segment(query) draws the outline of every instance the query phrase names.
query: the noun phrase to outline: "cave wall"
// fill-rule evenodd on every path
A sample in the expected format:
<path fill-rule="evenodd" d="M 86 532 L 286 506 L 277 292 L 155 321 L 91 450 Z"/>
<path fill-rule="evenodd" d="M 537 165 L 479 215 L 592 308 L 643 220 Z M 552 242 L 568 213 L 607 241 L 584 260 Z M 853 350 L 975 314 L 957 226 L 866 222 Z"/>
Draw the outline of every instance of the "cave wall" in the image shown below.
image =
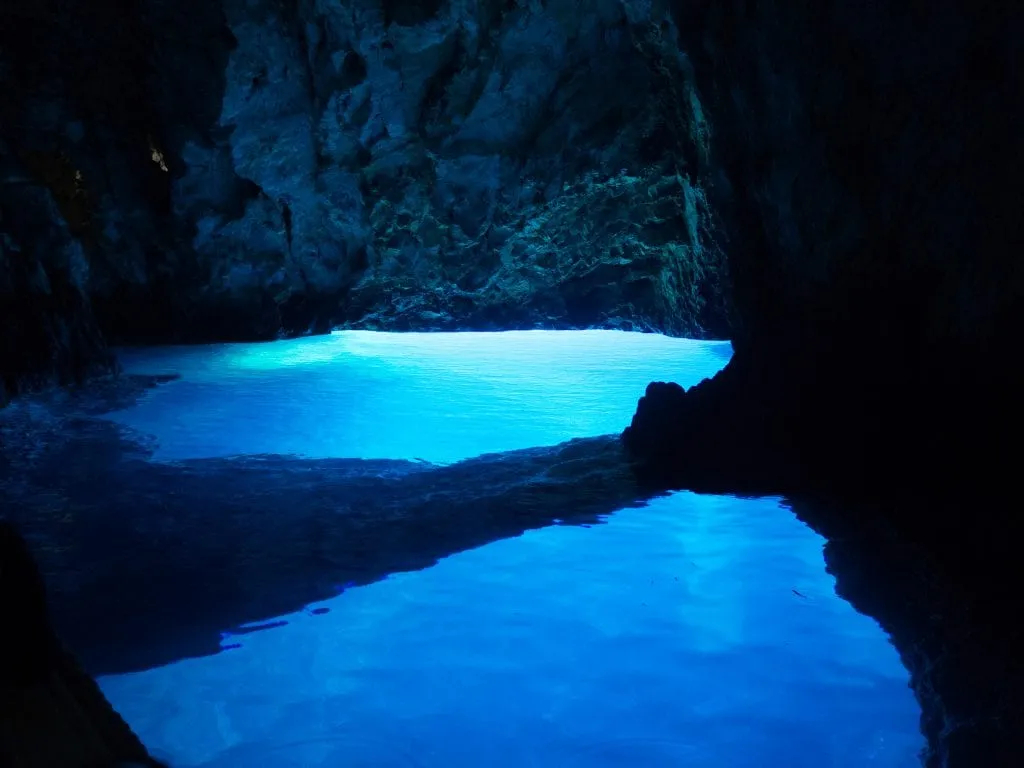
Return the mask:
<path fill-rule="evenodd" d="M 1015 33 L 1024 14 L 1010 6 L 952 0 L 894 5 L 833 0 L 806 7 L 796 3 L 735 1 L 723 3 L 676 3 L 680 27 L 698 31 L 683 44 L 693 51 L 715 127 L 714 148 L 732 187 L 716 201 L 734 210 L 742 245 L 730 253 L 744 294 L 738 303 L 755 346 L 814 343 L 810 335 L 832 338 L 855 326 L 869 344 L 902 333 L 896 343 L 929 349 L 948 344 L 984 345 L 1004 325 L 1023 286 L 1019 260 L 1007 258 L 1011 246 L 1021 243 L 1019 174 L 1021 59 Z"/>
<path fill-rule="evenodd" d="M 970 483 L 998 481 L 1001 462 L 996 459 L 969 477 L 962 471 L 985 446 L 991 454 L 1012 440 L 1019 423 L 1011 414 L 1022 381 L 1013 349 L 1024 325 L 1024 276 L 1021 228 L 1021 61 L 1014 31 L 1020 28 L 1022 11 L 1013 6 L 952 0 L 894 5 L 833 0 L 812 4 L 734 0 L 727 2 L 676 2 L 672 9 L 707 113 L 714 181 L 707 187 L 711 205 L 726 223 L 737 318 L 734 362 L 714 386 L 699 387 L 687 398 L 676 388 L 658 386 L 642 405 L 628 437 L 640 451 L 707 477 L 715 468 L 779 487 L 930 483 L 933 476 Z"/>
<path fill-rule="evenodd" d="M 4 171 L 3 321 L 8 349 L 30 350 L 44 338 L 47 352 L 5 354 L 5 381 L 74 377 L 63 360 L 103 358 L 103 343 L 275 338 L 337 326 L 406 329 L 608 326 L 734 337 L 739 355 L 722 380 L 758 382 L 733 422 L 760 424 L 760 439 L 742 441 L 751 468 L 768 442 L 813 445 L 823 428 L 849 436 L 846 455 L 803 459 L 855 466 L 885 438 L 890 459 L 929 441 L 937 458 L 956 442 L 977 442 L 1018 388 L 1011 348 L 1021 323 L 1020 211 L 1020 61 L 1012 39 L 1021 13 L 1010 7 L 953 0 L 893 7 L 836 0 L 809 5 L 751 1 L 599 2 L 586 10 L 570 0 L 319 3 L 309 0 L 204 3 L 80 4 L 59 0 L 38 11 L 4 6 L 0 27 L 0 150 Z M 41 269 L 71 297 L 24 316 L 15 288 Z M 945 414 L 944 402 L 972 399 L 985 416 Z M 724 430 L 686 418 L 672 420 L 691 434 Z M 686 444 L 658 427 L 653 451 Z M 79 244 L 43 247 L 54 236 Z M 80 329 L 54 336 L 46 327 Z"/>
<path fill-rule="evenodd" d="M 70 230 L 55 199 L 48 189 L 16 174 L 0 162 L 0 308 L 0 408 L 11 398 L 27 390 L 79 382 L 93 375 L 113 372 L 117 367 L 95 322 L 84 287 L 88 280 L 89 266 L 81 245 Z"/>
<path fill-rule="evenodd" d="M 630 18 L 618 0 L 597 3 L 585 13 L 573 2 L 486 2 L 414 3 L 225 3 L 226 18 L 239 43 L 230 56 L 221 125 L 231 126 L 230 151 L 234 170 L 260 190 L 241 218 L 200 217 L 197 249 L 262 295 L 272 283 L 280 306 L 319 304 L 313 322 L 393 329 L 432 329 L 610 325 L 705 335 L 725 331 L 718 252 L 692 151 L 669 127 L 692 118 L 679 112 L 666 90 L 687 85 L 661 77 L 662 70 L 684 72 L 679 49 L 647 43 L 654 23 L 650 12 Z M 264 258 L 254 259 L 249 245 L 261 231 L 268 242 Z M 238 255 L 234 262 L 219 255 L 232 248 Z"/>
<path fill-rule="evenodd" d="M 0 76 L 4 97 L 0 104 L 0 231 L 5 242 L 0 258 L 0 323 L 4 340 L 0 371 L 10 394 L 56 382 L 67 383 L 117 368 L 106 346 L 110 336 L 119 341 L 123 327 L 156 341 L 167 338 L 182 316 L 177 298 L 193 288 L 199 271 L 195 259 L 177 257 L 176 247 L 189 227 L 172 215 L 171 174 L 161 166 L 154 148 L 174 148 L 188 137 L 203 136 L 219 115 L 218 73 L 222 72 L 230 37 L 219 23 L 219 10 L 204 3 L 185 8 L 172 2 L 83 4 L 59 1 L 36 7 L 5 4 L 0 10 Z"/>
<path fill-rule="evenodd" d="M 82 4 L 59 0 L 38 11 L 5 6 L 0 17 L 0 70 L 6 96 L 0 107 L 3 158 L 15 176 L 50 191 L 89 268 L 77 290 L 111 343 L 260 339 L 347 327 L 418 330 L 601 326 L 720 337 L 730 333 L 729 284 L 718 226 L 707 198 L 707 133 L 688 61 L 677 45 L 667 7 L 603 0 L 584 9 L 571 0 L 458 0 L 430 3 L 366 0 L 341 5 L 313 0 L 225 0 L 209 3 L 150 0 L 127 9 L 110 2 Z M 20 216 L 18 194 L 12 191 L 5 204 L 8 218 Z"/>

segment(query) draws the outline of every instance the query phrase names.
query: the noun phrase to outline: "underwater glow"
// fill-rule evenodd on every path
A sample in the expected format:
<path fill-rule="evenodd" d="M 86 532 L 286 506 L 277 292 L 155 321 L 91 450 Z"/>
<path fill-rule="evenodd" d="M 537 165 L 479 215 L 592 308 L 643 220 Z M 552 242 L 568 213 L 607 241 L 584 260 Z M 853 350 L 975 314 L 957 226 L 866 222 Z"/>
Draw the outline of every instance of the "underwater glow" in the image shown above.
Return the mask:
<path fill-rule="evenodd" d="M 637 401 L 649 381 L 671 379 L 688 387 L 720 369 L 732 354 L 729 342 L 705 342 L 615 331 L 394 334 L 346 331 L 326 336 L 268 343 L 124 351 L 121 359 L 127 372 L 181 372 L 184 379 L 159 389 L 136 408 L 112 418 L 159 437 L 158 460 L 266 453 L 296 454 L 313 457 L 385 458 L 451 462 L 485 453 L 561 443 L 572 438 L 617 433 L 630 421 Z"/>
<path fill-rule="evenodd" d="M 601 525 L 553 525 L 452 554 L 426 570 L 398 573 L 361 588 L 339 583 L 336 596 L 284 617 L 275 628 L 249 633 L 224 626 L 223 653 L 99 680 L 106 694 L 147 744 L 177 767 L 281 766 L 649 768 L 905 767 L 916 763 L 919 712 L 896 653 L 876 624 L 834 595 L 834 581 L 824 570 L 821 539 L 775 499 L 745 499 L 677 493 L 611 515 Z M 621 430 L 648 380 L 673 378 L 690 385 L 725 365 L 729 346 L 635 334 L 530 332 L 510 334 L 385 335 L 349 333 L 295 342 L 132 352 L 125 360 L 129 370 L 184 374 L 116 419 L 158 437 L 161 460 L 282 450 L 311 455 L 410 458 L 445 461 Z M 309 523 L 304 509 L 282 509 L 298 526 Z"/>

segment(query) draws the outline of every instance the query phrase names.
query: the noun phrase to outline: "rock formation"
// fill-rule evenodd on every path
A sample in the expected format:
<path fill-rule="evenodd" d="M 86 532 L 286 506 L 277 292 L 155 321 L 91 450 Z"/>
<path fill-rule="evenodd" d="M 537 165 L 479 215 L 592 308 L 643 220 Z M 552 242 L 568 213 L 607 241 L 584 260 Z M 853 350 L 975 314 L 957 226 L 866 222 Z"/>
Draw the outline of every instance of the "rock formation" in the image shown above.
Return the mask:
<path fill-rule="evenodd" d="M 7 623 L 0 644 L 0 706 L 5 714 L 0 724 L 0 755 L 8 768 L 26 768 L 33 766 L 110 765 L 130 761 L 132 765 L 160 768 L 161 764 L 151 758 L 137 737 L 106 700 L 96 683 L 79 666 L 75 659 L 61 648 L 50 625 L 43 577 L 33 560 L 25 541 L 6 521 L 0 521 L 0 603 Z"/>
<path fill-rule="evenodd" d="M 311 0 L 177 4 L 154 0 L 125 11 L 120 4 L 55 2 L 48 11 L 3 10 L 0 62 L 6 92 L 0 124 L 4 221 L 18 220 L 24 206 L 36 205 L 39 232 L 67 231 L 81 252 L 73 269 L 52 263 L 51 246 L 33 242 L 44 235 L 3 229 L 25 260 L 44 265 L 96 319 L 79 323 L 92 343 L 101 334 L 114 342 L 264 339 L 347 326 L 386 329 L 477 329 L 604 326 L 718 337 L 728 335 L 727 275 L 705 189 L 705 131 L 686 56 L 662 31 L 670 24 L 664 11 L 608 0 L 583 13 L 575 2 L 328 3 Z M 97 356 L 92 346 L 72 338 L 51 341 L 55 355 Z M 25 360 L 22 371 L 6 371 L 9 389 L 39 373 L 39 362 Z M 22 268 L 4 256 L 0 276 Z"/>
<path fill-rule="evenodd" d="M 628 437 L 642 454 L 699 451 L 701 462 L 716 462 L 710 441 L 700 448 L 684 434 L 700 434 L 730 453 L 745 454 L 749 471 L 768 472 L 780 488 L 804 487 L 808 482 L 915 486 L 940 476 L 963 477 L 964 459 L 982 445 L 1009 439 L 1015 427 L 1008 414 L 1020 382 L 1017 361 L 1007 354 L 1024 323 L 1021 210 L 1021 54 L 1012 34 L 1020 20 L 1018 10 L 944 0 L 918 12 L 902 7 L 865 7 L 839 0 L 816 4 L 814 13 L 785 3 L 679 3 L 676 19 L 691 57 L 713 135 L 710 161 L 721 173 L 709 199 L 730 232 L 729 262 L 735 293 L 735 361 L 716 384 L 687 399 L 657 387 L 642 405 Z M 665 409 L 676 399 L 686 416 L 671 421 L 676 437 L 664 433 Z M 765 452 L 764 443 L 788 448 Z M 1001 474 L 992 466 L 987 481 Z"/>

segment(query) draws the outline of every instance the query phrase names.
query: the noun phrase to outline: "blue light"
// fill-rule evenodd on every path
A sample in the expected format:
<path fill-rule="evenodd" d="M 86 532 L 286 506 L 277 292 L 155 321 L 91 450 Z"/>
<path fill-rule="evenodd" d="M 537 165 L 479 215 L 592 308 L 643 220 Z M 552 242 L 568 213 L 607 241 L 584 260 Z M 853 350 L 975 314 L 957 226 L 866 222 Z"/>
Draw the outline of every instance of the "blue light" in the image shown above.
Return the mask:
<path fill-rule="evenodd" d="M 922 741 L 906 673 L 880 628 L 835 596 L 833 580 L 824 570 L 821 539 L 774 499 L 747 500 L 679 493 L 613 514 L 602 526 L 556 525 L 452 555 L 427 570 L 396 574 L 368 586 L 338 585 L 338 595 L 284 617 L 267 617 L 265 631 L 221 635 L 230 652 L 100 680 L 105 692 L 143 739 L 178 768 L 267 766 L 628 767 L 842 768 L 913 765 Z M 648 380 L 671 378 L 688 385 L 716 372 L 728 359 L 729 346 L 613 332 L 393 335 L 351 333 L 280 343 L 134 352 L 125 360 L 131 370 L 179 370 L 185 378 L 159 390 L 117 420 L 157 435 L 162 459 L 279 451 L 325 456 L 419 458 L 438 463 L 621 430 Z M 302 521 L 303 510 L 280 510 Z"/>
<path fill-rule="evenodd" d="M 450 462 L 485 453 L 556 444 L 573 438 L 620 432 L 629 421 L 639 397 L 650 380 L 669 378 L 689 386 L 722 368 L 732 351 L 728 342 L 703 342 L 613 331 L 398 334 L 347 331 L 321 337 L 263 344 L 227 345 L 126 353 L 123 361 L 127 371 L 179 371 L 183 379 L 160 388 L 138 407 L 113 417 L 121 423 L 157 435 L 160 445 L 156 458 L 166 460 L 263 453 L 297 454 L 312 457 L 385 458 Z"/>

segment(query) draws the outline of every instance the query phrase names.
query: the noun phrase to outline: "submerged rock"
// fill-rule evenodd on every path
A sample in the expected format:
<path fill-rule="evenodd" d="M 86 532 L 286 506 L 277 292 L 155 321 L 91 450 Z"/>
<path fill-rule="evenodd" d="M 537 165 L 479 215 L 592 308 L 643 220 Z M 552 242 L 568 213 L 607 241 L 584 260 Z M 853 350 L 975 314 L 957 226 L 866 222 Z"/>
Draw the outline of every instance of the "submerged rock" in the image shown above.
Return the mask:
<path fill-rule="evenodd" d="M 447 465 L 388 459 L 308 459 L 277 454 L 164 462 L 151 461 L 151 446 L 136 434 L 98 416 L 110 408 L 123 407 L 156 382 L 122 377 L 115 387 L 85 390 L 68 399 L 33 395 L 0 412 L 0 494 L 7 519 L 18 525 L 30 541 L 48 586 L 59 633 L 93 674 L 111 674 L 150 668 L 186 657 L 218 653 L 224 630 L 269 620 L 338 594 L 340 585 L 367 585 L 393 573 L 429 567 L 450 554 L 551 525 L 595 525 L 618 509 L 643 505 L 653 494 L 638 488 L 620 444 L 613 436 L 580 439 L 554 446 L 485 455 Z M 66 513 L 52 514 L 55 503 Z"/>

